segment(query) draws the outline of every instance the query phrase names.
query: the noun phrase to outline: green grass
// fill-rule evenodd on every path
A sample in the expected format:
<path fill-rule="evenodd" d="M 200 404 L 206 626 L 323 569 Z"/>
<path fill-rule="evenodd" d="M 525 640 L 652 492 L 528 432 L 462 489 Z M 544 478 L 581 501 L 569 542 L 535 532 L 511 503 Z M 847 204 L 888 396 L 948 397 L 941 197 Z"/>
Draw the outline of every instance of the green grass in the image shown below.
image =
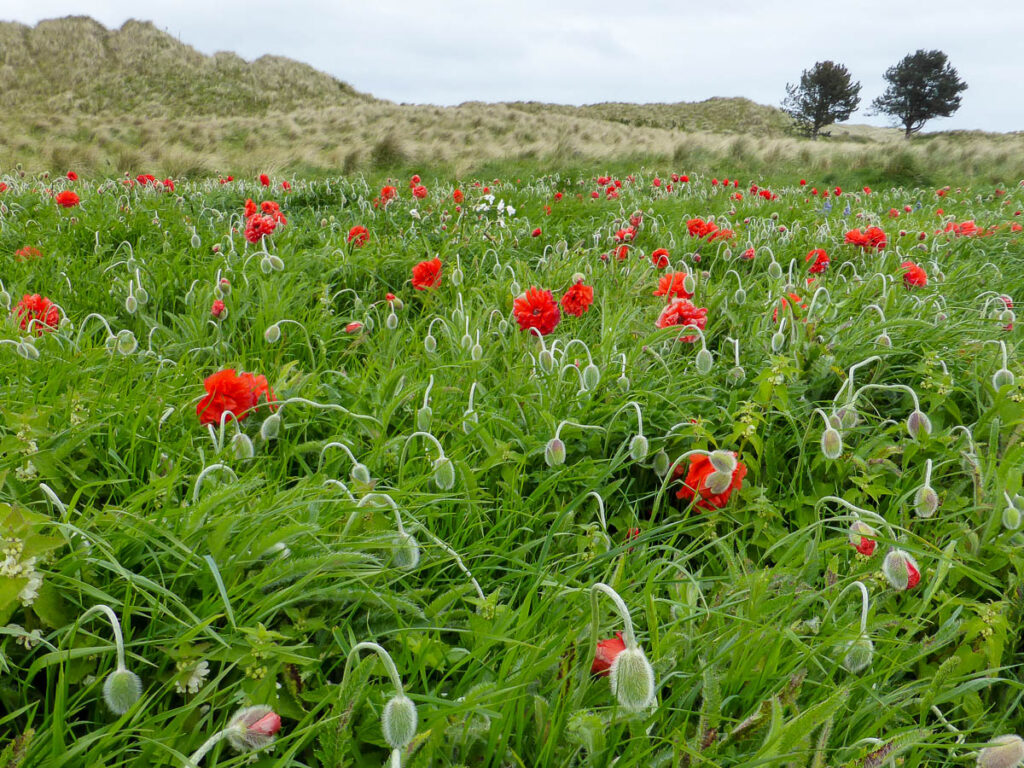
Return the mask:
<path fill-rule="evenodd" d="M 504 160 L 470 177 L 425 177 L 429 198 L 413 200 L 403 174 L 391 205 L 374 208 L 383 177 L 291 178 L 291 193 L 243 182 L 178 181 L 173 194 L 99 178 L 76 181 L 9 177 L 0 199 L 0 277 L 13 305 L 24 293 L 48 295 L 68 317 L 58 330 L 29 338 L 8 319 L 0 342 L 0 535 L 23 541 L 11 564 L 33 555 L 42 583 L 31 605 L 18 598 L 26 579 L 0 575 L 0 766 L 178 766 L 242 706 L 270 705 L 284 721 L 273 751 L 256 752 L 258 766 L 377 766 L 389 760 L 379 717 L 393 690 L 382 666 L 365 659 L 343 674 L 352 647 L 371 640 L 387 649 L 418 712 L 417 734 L 400 759 L 407 766 L 877 766 L 891 755 L 907 766 L 963 766 L 992 737 L 1021 731 L 1022 535 L 1004 526 L 1005 496 L 1020 493 L 1024 463 L 1024 372 L 990 291 L 1024 297 L 1024 235 L 1009 228 L 1024 201 L 1020 187 L 963 186 L 938 199 L 933 187 L 893 186 L 861 193 L 859 177 L 773 172 L 774 201 L 715 187 L 699 172 L 667 193 L 668 166 L 539 172 Z M 607 679 L 590 676 L 591 632 L 610 639 L 624 624 L 604 596 L 592 627 L 590 590 L 601 582 L 621 594 L 656 679 L 656 706 L 636 714 L 618 706 Z M 675 497 L 679 482 L 655 470 L 694 449 L 735 451 L 749 472 L 722 508 L 699 509 Z M 226 367 L 265 375 L 282 406 L 273 417 L 265 405 L 221 430 L 201 427 L 196 411 L 205 378 Z M 693 272 L 713 367 L 697 371 L 698 348 L 654 324 L 664 306 L 649 253 L 667 247 L 674 270 Z M 594 290 L 594 305 L 580 318 L 565 315 L 543 345 L 512 317 L 513 296 L 533 285 L 561 295 L 579 274 Z M 835 461 L 822 455 L 822 410 L 844 404 L 850 366 L 873 356 L 855 383 L 910 386 L 933 424 L 931 434 L 907 435 L 913 400 L 906 391 L 865 389 Z M 104 705 L 102 688 L 117 656 L 104 618 L 75 619 L 97 603 L 110 606 L 123 622 L 127 667 L 143 679 L 141 699 L 118 717 Z M 289 221 L 265 244 L 284 269 L 263 271 L 264 254 L 241 236 L 245 198 L 278 200 Z M 875 649 L 869 667 L 853 675 L 840 665 L 860 620 L 859 580 L 871 595 L 866 631 Z M 873 556 L 860 555 L 849 543 L 850 512 L 827 495 L 882 515 Z M 906 592 L 892 588 L 881 573 L 882 558 L 896 545 L 917 559 L 922 581 Z M 866 252 L 843 242 L 846 230 L 875 224 L 889 234 L 886 250 Z M 409 285 L 414 264 L 437 256 L 444 265 L 441 287 L 420 293 Z M 704 243 L 687 235 L 687 219 L 699 216 L 736 231 L 732 242 Z M 928 460 L 941 505 L 933 518 L 914 513 Z M 614 236 L 636 210 L 644 218 L 627 259 L 616 260 Z M 452 488 L 435 480 L 436 446 L 415 432 L 430 431 L 455 466 Z M 420 551 L 412 569 L 391 509 L 373 494 L 389 494 Z M 950 220 L 999 227 L 985 238 L 933 233 Z M 806 253 L 820 246 L 832 257 L 830 267 L 808 288 Z M 624 180 L 619 199 L 589 199 L 601 172 Z M 847 189 L 827 213 L 808 189 L 838 184 Z M 248 759 L 221 743 L 203 763 L 241 766 Z M 923 265 L 928 286 L 905 289 L 901 261 Z M 43 190 L 78 190 L 82 205 L 60 210 Z M 566 461 L 550 466 L 544 455 L 561 422 Z M 218 278 L 229 279 L 225 318 L 210 317 Z M 993 389 L 1001 353 L 1004 341 L 1015 384 Z M 139 343 L 128 355 L 107 347 L 107 335 L 127 332 Z M 814 310 L 783 307 L 781 328 L 772 313 L 792 290 L 807 304 Z M 630 455 L 639 424 L 632 401 L 642 412 L 647 455 Z M 332 442 L 344 442 L 371 477 L 353 479 L 353 461 Z M 362 249 L 345 241 L 357 223 L 371 232 Z M 209 673 L 195 693 L 185 685 L 200 661 Z M 592 360 L 601 376 L 586 389 L 581 371 Z M 43 257 L 19 262 L 14 252 L 31 244 Z M 27 337 L 40 355 L 34 361 L 16 353 Z M 281 418 L 276 437 L 260 435 L 268 418 Z M 467 195 L 460 214 L 451 199 L 456 183 Z M 749 178 L 738 164 L 713 175 Z M 34 630 L 41 642 L 27 649 L 18 640 Z M 497 199 L 516 207 L 514 216 L 499 216 Z"/>

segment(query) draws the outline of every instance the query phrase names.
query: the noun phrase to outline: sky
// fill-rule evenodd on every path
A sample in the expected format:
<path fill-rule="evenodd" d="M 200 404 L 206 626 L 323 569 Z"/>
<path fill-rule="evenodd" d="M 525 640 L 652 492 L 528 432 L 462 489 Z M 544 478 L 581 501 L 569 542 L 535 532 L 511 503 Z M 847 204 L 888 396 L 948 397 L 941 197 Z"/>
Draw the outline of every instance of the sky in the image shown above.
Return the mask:
<path fill-rule="evenodd" d="M 698 101 L 715 96 L 742 96 L 763 104 L 779 105 L 788 82 L 798 82 L 801 71 L 826 58 L 844 64 L 862 85 L 861 106 L 849 122 L 886 125 L 887 118 L 867 115 L 870 100 L 884 91 L 883 71 L 918 48 L 943 50 L 969 86 L 954 117 L 930 121 L 925 130 L 978 129 L 996 131 L 1024 131 L 1024 38 L 1024 3 L 1007 0 L 948 1 L 806 0 L 631 0 L 361 0 L 245 0 L 169 0 L 147 3 L 136 0 L 0 0 L 0 19 L 33 24 L 42 19 L 71 15 L 89 15 L 111 28 L 131 18 L 146 20 L 206 54 L 229 49 L 250 60 L 269 53 L 301 60 L 375 96 L 397 102 L 451 105 L 469 101 L 538 101 L 579 104 L 609 101 L 648 102 Z"/>

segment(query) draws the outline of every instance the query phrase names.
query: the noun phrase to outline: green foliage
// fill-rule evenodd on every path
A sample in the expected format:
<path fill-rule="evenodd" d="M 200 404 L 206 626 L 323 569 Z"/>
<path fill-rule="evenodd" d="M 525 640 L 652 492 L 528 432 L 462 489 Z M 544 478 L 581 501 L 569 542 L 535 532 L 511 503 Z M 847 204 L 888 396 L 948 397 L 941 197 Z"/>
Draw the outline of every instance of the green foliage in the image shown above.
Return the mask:
<path fill-rule="evenodd" d="M 818 62 L 809 70 L 803 70 L 799 84 L 786 86 L 787 96 L 782 105 L 787 114 L 791 117 L 798 132 L 813 139 L 819 136 L 823 127 L 847 120 L 859 105 L 860 82 L 854 82 L 845 66 L 831 61 Z"/>
<path fill-rule="evenodd" d="M 906 137 L 919 131 L 927 121 L 937 117 L 949 117 L 959 109 L 962 100 L 961 94 L 968 86 L 959 76 L 958 72 L 948 61 L 947 55 L 940 50 L 920 50 L 907 55 L 897 64 L 886 70 L 884 77 L 888 84 L 885 92 L 871 103 L 877 113 L 889 115 L 904 128 Z"/>

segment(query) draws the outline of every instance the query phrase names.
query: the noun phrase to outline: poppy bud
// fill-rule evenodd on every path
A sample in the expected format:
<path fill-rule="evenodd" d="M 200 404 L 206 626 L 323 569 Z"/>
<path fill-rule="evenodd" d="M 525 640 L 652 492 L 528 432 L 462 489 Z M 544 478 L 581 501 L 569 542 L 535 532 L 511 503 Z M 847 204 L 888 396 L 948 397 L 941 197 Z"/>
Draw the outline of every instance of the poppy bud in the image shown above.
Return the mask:
<path fill-rule="evenodd" d="M 1015 314 L 1012 310 L 1006 309 L 999 314 L 999 320 L 1002 324 L 1007 325 L 1012 324 L 1015 320 Z"/>
<path fill-rule="evenodd" d="M 128 711 L 141 697 L 142 689 L 141 679 L 135 674 L 127 669 L 118 669 L 108 675 L 103 685 L 103 696 L 108 708 L 116 715 L 121 715 Z"/>
<path fill-rule="evenodd" d="M 372 331 L 375 325 L 375 322 L 372 316 L 366 315 L 364 319 L 363 324 L 367 331 Z"/>
<path fill-rule="evenodd" d="M 999 390 L 1004 387 L 1012 387 L 1015 382 L 1015 376 L 1011 371 L 1005 368 L 1001 368 L 992 376 L 992 382 L 994 389 Z"/>
<path fill-rule="evenodd" d="M 617 380 L 617 384 L 621 391 L 625 393 L 629 391 L 630 385 L 630 381 L 628 377 L 624 375 L 620 375 L 620 376 Z"/>
<path fill-rule="evenodd" d="M 859 423 L 859 416 L 853 405 L 840 407 L 836 412 L 842 429 L 847 430 L 854 428 Z"/>
<path fill-rule="evenodd" d="M 460 343 L 463 349 L 469 350 L 473 343 L 473 339 L 472 335 L 467 332 L 461 338 Z"/>
<path fill-rule="evenodd" d="M 874 649 L 872 641 L 866 634 L 862 634 L 859 638 L 851 642 L 846 646 L 845 653 L 842 664 L 845 669 L 850 672 L 856 674 L 866 669 L 871 665 Z"/>
<path fill-rule="evenodd" d="M 117 351 L 123 356 L 131 355 L 137 348 L 137 341 L 133 332 L 127 329 L 123 329 L 116 335 L 116 345 Z"/>
<path fill-rule="evenodd" d="M 729 378 L 736 384 L 742 383 L 745 379 L 745 369 L 741 366 L 734 366 L 728 373 Z"/>
<path fill-rule="evenodd" d="M 434 472 L 434 483 L 442 490 L 447 491 L 454 487 L 456 479 L 456 474 L 454 465 L 451 460 L 446 457 L 442 456 L 435 461 L 433 466 Z"/>
<path fill-rule="evenodd" d="M 416 416 L 417 431 L 429 432 L 432 418 L 432 409 L 428 406 L 424 406 L 418 410 Z"/>
<path fill-rule="evenodd" d="M 841 455 L 843 448 L 842 438 L 839 432 L 835 429 L 830 427 L 823 432 L 821 440 L 821 447 L 823 455 L 830 460 L 834 460 Z"/>
<path fill-rule="evenodd" d="M 705 348 L 702 347 L 698 352 L 695 359 L 695 365 L 697 370 L 701 375 L 705 375 L 709 373 L 713 365 L 713 360 L 711 352 Z"/>
<path fill-rule="evenodd" d="M 125 303 L 125 307 L 126 311 L 130 314 L 134 314 L 137 310 L 138 306 L 138 302 L 135 296 L 130 293 L 126 298 Z"/>
<path fill-rule="evenodd" d="M 40 353 L 31 341 L 24 339 L 18 342 L 16 346 L 17 353 L 24 358 L 30 360 L 35 360 L 39 358 Z"/>
<path fill-rule="evenodd" d="M 237 432 L 231 439 L 231 447 L 236 459 L 243 460 L 253 458 L 255 451 L 252 441 L 245 433 Z"/>
<path fill-rule="evenodd" d="M 1019 529 L 1021 524 L 1021 511 L 1015 504 L 1008 504 L 1003 510 L 1001 518 L 1003 527 L 1010 531 L 1015 531 Z"/>
<path fill-rule="evenodd" d="M 930 485 L 924 485 L 916 491 L 914 504 L 916 513 L 919 517 L 926 518 L 932 517 L 938 509 L 940 502 L 938 495 Z"/>
<path fill-rule="evenodd" d="M 732 472 L 714 471 L 707 476 L 705 483 L 708 490 L 713 494 L 721 494 L 726 492 L 732 483 Z"/>
<path fill-rule="evenodd" d="M 538 361 L 543 372 L 550 372 L 554 366 L 554 358 L 550 350 L 544 349 L 538 354 Z"/>
<path fill-rule="evenodd" d="M 401 531 L 396 534 L 392 541 L 391 549 L 392 563 L 395 567 L 405 570 L 412 570 L 419 564 L 420 550 L 417 540 L 405 531 Z"/>
<path fill-rule="evenodd" d="M 398 318 L 393 309 L 388 315 L 385 322 L 386 326 L 389 330 L 395 330 L 398 325 Z"/>
<path fill-rule="evenodd" d="M 393 749 L 402 749 L 409 744 L 416 735 L 417 721 L 417 711 L 414 703 L 407 697 L 403 695 L 397 695 L 387 702 L 382 713 L 382 729 L 385 740 Z"/>
<path fill-rule="evenodd" d="M 912 438 L 916 439 L 919 433 L 923 432 L 926 436 L 930 434 L 932 428 L 930 420 L 927 415 L 919 410 L 915 410 L 909 416 L 907 420 L 907 428 L 908 432 Z"/>
<path fill-rule="evenodd" d="M 276 322 L 267 327 L 264 333 L 265 342 L 273 344 L 280 340 L 281 336 L 281 331 L 280 327 Z"/>
<path fill-rule="evenodd" d="M 268 706 L 254 706 L 241 709 L 231 719 L 228 729 L 228 740 L 235 749 L 240 752 L 249 752 L 267 747 L 273 742 L 275 734 L 280 730 L 281 718 Z"/>
<path fill-rule="evenodd" d="M 432 335 L 428 333 L 424 340 L 424 347 L 427 352 L 432 354 L 436 351 L 437 347 L 437 342 L 436 338 Z"/>
<path fill-rule="evenodd" d="M 284 269 L 284 265 L 283 260 L 276 255 L 270 254 L 266 257 L 271 267 L 274 270 L 280 271 Z"/>
<path fill-rule="evenodd" d="M 278 413 L 271 413 L 262 423 L 260 429 L 260 436 L 265 441 L 269 441 L 274 439 L 279 435 L 282 419 Z"/>
<path fill-rule="evenodd" d="M 201 239 L 199 235 L 198 235 L 194 230 L 190 240 L 191 247 L 194 249 L 197 249 L 201 247 Z"/>
<path fill-rule="evenodd" d="M 871 556 L 874 552 L 877 546 L 877 532 L 869 525 L 860 520 L 855 520 L 850 527 L 849 539 L 852 546 L 854 546 L 859 553 L 866 556 Z"/>
<path fill-rule="evenodd" d="M 0 289 L 0 305 L 2 305 L 5 310 L 10 310 L 11 301 L 11 297 L 8 291 L 4 289 Z"/>
<path fill-rule="evenodd" d="M 777 280 L 782 278 L 783 272 L 782 267 L 777 262 L 773 260 L 769 265 L 768 269 L 768 273 L 771 278 Z"/>
<path fill-rule="evenodd" d="M 582 370 L 582 382 L 585 388 L 589 390 L 593 390 L 598 386 L 601 377 L 599 368 L 594 363 L 590 363 Z"/>
<path fill-rule="evenodd" d="M 632 648 L 628 647 L 617 654 L 609 670 L 610 686 L 620 705 L 626 710 L 638 712 L 648 708 L 653 703 L 655 695 L 655 683 L 654 670 L 640 647 L 636 646 Z"/>
<path fill-rule="evenodd" d="M 507 333 L 508 329 L 508 323 L 505 319 L 501 319 L 498 324 L 498 329 L 499 333 L 503 335 Z"/>
<path fill-rule="evenodd" d="M 737 460 L 733 452 L 722 450 L 715 450 L 710 453 L 709 458 L 710 462 L 715 470 L 731 476 L 737 466 Z"/>
<path fill-rule="evenodd" d="M 684 277 L 682 285 L 683 289 L 686 293 L 693 294 L 695 290 L 695 280 L 691 274 L 687 273 Z"/>
<path fill-rule="evenodd" d="M 518 297 L 521 293 L 521 286 L 517 281 L 513 280 L 510 285 L 510 291 L 513 296 Z"/>
<path fill-rule="evenodd" d="M 270 260 L 269 253 L 261 258 L 260 267 L 261 271 L 265 274 L 270 274 L 273 270 L 273 266 Z"/>
<path fill-rule="evenodd" d="M 464 434 L 470 434 L 479 422 L 479 418 L 477 412 L 474 410 L 468 410 L 463 414 L 462 427 Z"/>
<path fill-rule="evenodd" d="M 745 303 L 746 296 L 746 292 L 741 288 L 736 290 L 733 297 L 735 303 L 739 306 Z"/>
<path fill-rule="evenodd" d="M 883 347 L 890 348 L 892 347 L 892 342 L 890 337 L 887 333 L 883 332 L 876 340 L 876 344 Z"/>
<path fill-rule="evenodd" d="M 148 293 L 145 289 L 140 286 L 135 292 L 136 297 L 138 301 L 139 305 L 146 305 L 148 302 Z"/>
<path fill-rule="evenodd" d="M 357 482 L 366 485 L 370 484 L 371 480 L 371 474 L 367 466 L 359 462 L 355 462 L 350 471 L 350 477 Z"/>
<path fill-rule="evenodd" d="M 551 439 L 547 444 L 544 454 L 546 464 L 550 467 L 554 467 L 564 464 L 566 456 L 566 448 L 564 442 L 557 437 Z"/>
<path fill-rule="evenodd" d="M 471 359 L 474 361 L 478 361 L 482 358 L 483 350 L 482 345 L 478 343 L 474 343 L 470 351 L 471 355 Z"/>
<path fill-rule="evenodd" d="M 462 270 L 457 266 L 452 272 L 451 277 L 451 281 L 453 285 L 457 287 L 461 285 L 463 281 L 463 274 Z"/>
<path fill-rule="evenodd" d="M 652 462 L 655 473 L 660 477 L 664 477 L 668 472 L 671 464 L 671 460 L 668 454 L 663 450 L 659 450 L 654 456 Z"/>
<path fill-rule="evenodd" d="M 893 588 L 901 591 L 912 589 L 920 582 L 920 571 L 914 558 L 906 552 L 900 549 L 894 548 L 887 553 L 882 565 L 882 572 L 886 579 Z"/>
<path fill-rule="evenodd" d="M 644 460 L 648 454 L 649 448 L 648 440 L 642 435 L 637 434 L 631 441 L 629 451 L 633 460 L 638 462 Z"/>
<path fill-rule="evenodd" d="M 771 348 L 773 352 L 780 352 L 785 343 L 785 335 L 780 331 L 776 331 L 771 338 Z"/>
<path fill-rule="evenodd" d="M 218 289 L 223 296 L 230 296 L 232 287 L 230 281 L 226 278 L 221 278 L 221 279 L 218 285 Z"/>
<path fill-rule="evenodd" d="M 979 751 L 977 762 L 977 768 L 1015 768 L 1024 762 L 1024 741 L 1017 735 L 1009 734 L 997 737 L 990 742 L 991 746 L 987 746 Z"/>

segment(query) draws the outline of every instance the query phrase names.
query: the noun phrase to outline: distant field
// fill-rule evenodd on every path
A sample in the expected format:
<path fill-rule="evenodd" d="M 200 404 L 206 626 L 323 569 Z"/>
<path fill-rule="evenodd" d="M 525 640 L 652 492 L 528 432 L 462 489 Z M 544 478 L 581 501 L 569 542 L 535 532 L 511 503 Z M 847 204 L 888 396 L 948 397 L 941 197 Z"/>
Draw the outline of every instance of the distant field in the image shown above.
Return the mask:
<path fill-rule="evenodd" d="M 230 180 L 77 175 L 4 175 L 0 202 L 0 382 L 0 767 L 96 766 L 347 766 L 657 766 L 973 766 L 994 737 L 1010 737 L 982 766 L 1005 765 L 1021 749 L 1022 715 L 1024 380 L 1016 309 L 1024 296 L 1024 187 L 967 182 L 948 171 L 943 187 L 826 182 L 815 154 L 791 177 L 764 189 L 747 181 L 755 172 L 681 175 L 675 163 L 606 176 L 503 166 L 507 174 L 404 177 L 386 187 L 357 173 L 312 179 L 256 166 L 275 151 L 271 140 L 248 149 L 249 174 Z M 770 145 L 747 139 L 724 157 L 770 162 Z"/>

